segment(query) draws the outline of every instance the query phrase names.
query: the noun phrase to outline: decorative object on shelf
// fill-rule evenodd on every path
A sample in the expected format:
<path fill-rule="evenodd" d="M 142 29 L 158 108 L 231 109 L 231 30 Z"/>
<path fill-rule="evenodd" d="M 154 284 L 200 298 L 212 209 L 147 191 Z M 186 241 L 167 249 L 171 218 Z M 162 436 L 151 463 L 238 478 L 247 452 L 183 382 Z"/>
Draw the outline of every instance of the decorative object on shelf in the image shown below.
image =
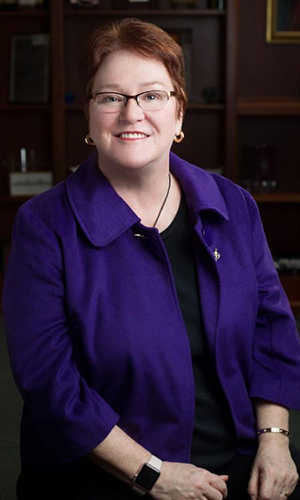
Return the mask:
<path fill-rule="evenodd" d="M 98 6 L 99 4 L 99 0 L 70 0 L 70 3 L 75 6 L 82 8 L 94 8 Z"/>
<path fill-rule="evenodd" d="M 0 0 L 0 10 L 12 10 L 17 8 L 18 6 L 18 0 Z"/>
<path fill-rule="evenodd" d="M 76 164 L 76 165 L 69 166 L 69 169 L 68 169 L 70 173 L 73 173 L 77 171 L 80 166 L 80 164 Z"/>
<path fill-rule="evenodd" d="M 13 35 L 11 41 L 10 77 L 9 98 L 10 102 L 15 103 L 47 103 L 49 99 L 48 51 L 49 37 L 46 33 L 39 34 L 29 34 Z"/>
<path fill-rule="evenodd" d="M 35 7 L 40 7 L 44 6 L 45 2 L 44 0 L 18 0 L 17 2 L 19 7 L 23 8 L 24 7 L 32 7 L 37 8 Z"/>
<path fill-rule="evenodd" d="M 194 70 L 193 72 L 194 56 L 194 52 L 192 30 L 191 29 L 172 31 L 164 26 L 165 31 L 167 31 L 172 38 L 181 46 L 183 52 L 185 65 L 185 72 L 186 88 L 188 96 L 190 101 L 195 101 L 196 99 L 194 93 L 193 78 Z"/>
<path fill-rule="evenodd" d="M 264 144 L 259 145 L 251 145 L 243 146 L 242 153 L 242 184 L 244 188 L 250 192 L 257 193 L 266 193 L 274 191 L 276 189 L 277 183 L 275 175 L 275 147 Z"/>
<path fill-rule="evenodd" d="M 197 0 L 171 0 L 171 4 L 172 8 L 183 9 L 196 9 L 197 7 Z"/>
<path fill-rule="evenodd" d="M 74 92 L 70 91 L 66 91 L 68 92 L 65 92 L 65 103 L 69 105 L 71 105 L 75 103 L 75 96 Z"/>
<path fill-rule="evenodd" d="M 7 161 L 4 157 L 4 162 L 7 166 L 7 170 L 10 172 L 19 172 L 24 173 L 30 171 L 46 171 L 50 169 L 49 160 L 45 156 L 43 149 L 37 149 L 30 147 L 22 147 L 17 151 L 10 151 L 7 155 Z"/>
<path fill-rule="evenodd" d="M 213 10 L 225 10 L 225 0 L 209 0 L 209 8 Z"/>
<path fill-rule="evenodd" d="M 267 43 L 300 43 L 300 0 L 267 0 L 267 14 L 266 37 Z"/>
<path fill-rule="evenodd" d="M 211 173 L 221 175 L 223 176 L 224 174 L 224 167 L 222 166 L 218 166 L 220 167 L 210 168 L 205 168 L 204 166 L 204 170 Z"/>
<path fill-rule="evenodd" d="M 274 258 L 274 263 L 275 267 L 279 273 L 293 275 L 299 275 L 300 273 L 300 258 L 299 258 L 280 257 L 282 258 Z"/>
<path fill-rule="evenodd" d="M 206 87 L 202 89 L 201 93 L 204 103 L 208 104 L 221 103 L 223 102 L 223 93 L 221 88 L 217 87 Z"/>
<path fill-rule="evenodd" d="M 158 0 L 114 0 L 113 4 L 113 8 L 118 9 L 131 9 L 129 8 L 138 9 L 157 9 L 159 8 L 159 4 Z"/>
<path fill-rule="evenodd" d="M 53 176 L 52 172 L 10 172 L 9 176 L 10 194 L 12 196 L 33 196 L 41 193 L 49 189 L 53 186 Z"/>

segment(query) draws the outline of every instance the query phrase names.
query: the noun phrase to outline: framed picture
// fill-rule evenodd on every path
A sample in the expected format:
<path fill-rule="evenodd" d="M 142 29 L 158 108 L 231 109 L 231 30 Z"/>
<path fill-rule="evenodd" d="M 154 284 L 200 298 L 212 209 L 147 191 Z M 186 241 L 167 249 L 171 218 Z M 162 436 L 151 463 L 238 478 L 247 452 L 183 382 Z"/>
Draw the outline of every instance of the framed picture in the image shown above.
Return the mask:
<path fill-rule="evenodd" d="M 11 41 L 10 75 L 9 96 L 10 103 L 47 103 L 49 100 L 49 83 L 48 54 L 49 38 L 48 34 L 27 34 L 13 35 Z"/>
<path fill-rule="evenodd" d="M 267 17 L 266 38 L 268 43 L 300 43 L 300 0 L 267 0 Z"/>

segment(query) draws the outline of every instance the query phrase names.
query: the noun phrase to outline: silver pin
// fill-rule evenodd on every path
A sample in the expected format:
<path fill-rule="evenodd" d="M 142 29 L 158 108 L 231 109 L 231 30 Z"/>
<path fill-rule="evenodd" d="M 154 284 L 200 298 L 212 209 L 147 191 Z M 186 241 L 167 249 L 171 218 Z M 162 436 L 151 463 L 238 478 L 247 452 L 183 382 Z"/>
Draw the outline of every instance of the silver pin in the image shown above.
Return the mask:
<path fill-rule="evenodd" d="M 216 247 L 213 253 L 216 263 L 220 258 L 221 256 L 217 248 Z"/>
<path fill-rule="evenodd" d="M 147 239 L 146 236 L 143 235 L 139 233 L 134 233 L 134 236 L 137 237 L 143 238 Z"/>

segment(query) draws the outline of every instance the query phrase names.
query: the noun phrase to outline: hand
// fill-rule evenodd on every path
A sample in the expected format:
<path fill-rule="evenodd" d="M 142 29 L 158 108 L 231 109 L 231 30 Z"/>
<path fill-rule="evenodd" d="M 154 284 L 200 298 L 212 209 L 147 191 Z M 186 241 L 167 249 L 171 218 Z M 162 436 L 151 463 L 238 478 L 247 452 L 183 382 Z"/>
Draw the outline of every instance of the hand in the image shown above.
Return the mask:
<path fill-rule="evenodd" d="M 291 495 L 297 484 L 298 480 L 298 476 L 296 467 L 291 457 L 289 449 L 289 442 L 285 436 L 261 436 L 261 440 L 258 449 L 252 468 L 250 481 L 248 487 L 248 494 L 252 500 L 284 500 Z"/>
<path fill-rule="evenodd" d="M 190 464 L 163 462 L 160 476 L 150 493 L 151 497 L 157 500 L 222 500 L 227 498 L 227 488 L 226 483 L 228 476 L 223 475 L 219 476 L 208 471 Z"/>

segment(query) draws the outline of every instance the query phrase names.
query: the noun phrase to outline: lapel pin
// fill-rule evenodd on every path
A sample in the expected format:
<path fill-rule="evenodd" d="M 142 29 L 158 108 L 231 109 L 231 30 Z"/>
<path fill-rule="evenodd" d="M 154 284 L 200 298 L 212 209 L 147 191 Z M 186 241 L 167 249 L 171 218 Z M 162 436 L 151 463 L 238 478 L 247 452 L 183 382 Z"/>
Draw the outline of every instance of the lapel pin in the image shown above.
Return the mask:
<path fill-rule="evenodd" d="M 221 256 L 217 248 L 216 247 L 213 253 L 216 263 L 220 258 Z"/>

